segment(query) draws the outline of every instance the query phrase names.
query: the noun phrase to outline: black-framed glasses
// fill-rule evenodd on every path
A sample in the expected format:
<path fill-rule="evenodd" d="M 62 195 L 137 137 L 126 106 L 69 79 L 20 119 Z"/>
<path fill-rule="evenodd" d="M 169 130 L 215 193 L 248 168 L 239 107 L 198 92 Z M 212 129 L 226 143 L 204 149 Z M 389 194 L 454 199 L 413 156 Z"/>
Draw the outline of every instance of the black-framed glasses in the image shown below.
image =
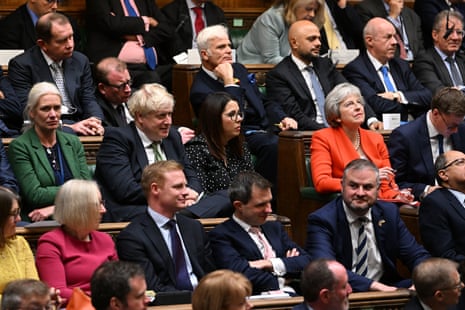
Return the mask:
<path fill-rule="evenodd" d="M 237 122 L 239 119 L 240 117 L 241 121 L 244 117 L 244 112 L 240 111 L 231 111 L 231 112 L 224 114 L 227 116 L 231 119 L 231 121 Z"/>
<path fill-rule="evenodd" d="M 465 158 L 457 158 L 448 163 L 442 168 L 439 170 L 444 170 L 452 166 L 461 166 L 465 165 Z"/>
<path fill-rule="evenodd" d="M 448 131 L 453 130 L 454 130 L 458 128 L 460 124 L 456 124 L 450 125 L 448 124 L 443 116 L 443 113 L 439 112 L 439 114 L 442 120 L 446 126 Z"/>
<path fill-rule="evenodd" d="M 21 212 L 21 208 L 16 208 L 18 209 L 12 210 L 9 214 L 9 215 L 15 217 L 19 216 Z"/>
<path fill-rule="evenodd" d="M 109 83 L 104 83 L 108 86 L 113 87 L 117 89 L 119 90 L 117 91 L 121 91 L 125 90 L 126 86 L 127 86 L 131 87 L 133 83 L 134 82 L 130 79 L 118 85 L 111 84 Z"/>

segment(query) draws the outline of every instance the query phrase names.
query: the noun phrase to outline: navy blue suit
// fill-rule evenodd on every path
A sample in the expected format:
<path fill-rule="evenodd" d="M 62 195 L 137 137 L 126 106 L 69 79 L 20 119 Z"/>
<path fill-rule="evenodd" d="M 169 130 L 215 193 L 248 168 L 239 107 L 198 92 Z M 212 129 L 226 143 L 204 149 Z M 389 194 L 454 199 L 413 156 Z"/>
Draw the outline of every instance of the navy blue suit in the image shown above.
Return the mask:
<path fill-rule="evenodd" d="M 434 160 L 432 155 L 429 135 L 426 121 L 427 113 L 411 122 L 395 129 L 390 135 L 388 143 L 389 155 L 392 167 L 397 170 L 396 175 L 396 181 L 400 188 L 412 188 L 415 198 L 419 199 L 424 190 L 427 185 L 435 185 L 435 175 Z M 458 132 L 451 135 L 452 145 L 454 150 L 458 150 L 465 153 L 465 124 L 460 124 L 458 128 Z"/>
<path fill-rule="evenodd" d="M 308 306 L 305 302 L 300 304 L 299 304 L 293 307 L 292 310 L 308 310 Z"/>
<path fill-rule="evenodd" d="M 23 114 L 24 106 L 20 103 L 12 86 L 7 76 L 0 76 L 0 91 L 4 93 L 4 98 L 0 100 L 0 133 L 1 137 L 11 137 L 19 135 L 21 128 L 23 124 Z M 0 74 L 2 74 L 1 69 Z"/>
<path fill-rule="evenodd" d="M 264 259 L 261 252 L 253 240 L 245 230 L 233 219 L 230 219 L 216 227 L 209 234 L 214 259 L 218 268 L 224 268 L 233 270 L 242 273 L 252 282 L 254 294 L 259 294 L 260 292 L 279 289 L 278 279 L 270 272 L 265 270 L 249 267 L 249 261 Z M 281 258 L 285 264 L 288 275 L 298 276 L 309 262 L 311 258 L 306 252 L 290 239 L 280 222 L 269 221 L 261 226 L 262 231 L 271 246 L 276 253 L 276 257 Z M 286 251 L 296 248 L 300 252 L 299 256 L 287 258 Z"/>
<path fill-rule="evenodd" d="M 372 280 L 352 272 L 352 249 L 357 245 L 352 245 L 350 230 L 342 202 L 343 198 L 339 197 L 308 216 L 306 250 L 315 259 L 320 258 L 335 259 L 346 267 L 349 278 L 349 282 L 355 292 L 368 291 Z M 380 252 L 384 269 L 384 273 L 379 282 L 389 285 L 407 287 L 411 286 L 411 281 L 403 280 L 398 273 L 396 267 L 396 260 L 400 259 L 411 272 L 418 263 L 431 256 L 422 246 L 418 244 L 401 219 L 397 206 L 386 202 L 377 201 L 371 208 L 372 221 L 377 245 Z"/>
<path fill-rule="evenodd" d="M 449 190 L 445 188 L 440 188 L 427 195 L 422 202 L 419 212 L 419 221 L 421 237 L 425 248 L 429 250 L 433 256 L 441 257 L 460 262 L 465 261 L 465 235 L 463 229 L 465 225 L 465 208 Z"/>
<path fill-rule="evenodd" d="M 144 270 L 145 276 L 147 283 L 147 289 L 157 292 L 163 292 L 176 291 L 176 279 L 174 263 L 168 248 L 158 227 L 146 210 L 146 206 L 144 212 L 137 217 L 124 229 L 119 233 L 116 244 L 119 259 L 126 261 L 131 261 L 140 264 Z M 212 253 L 207 236 L 200 222 L 178 214 L 176 218 L 180 233 L 192 266 L 193 272 L 199 280 L 206 274 L 216 269 L 212 257 Z"/>
<path fill-rule="evenodd" d="M 231 86 L 225 87 L 223 83 L 210 77 L 202 68 L 196 75 L 192 84 L 190 95 L 190 101 L 197 116 L 198 115 L 202 104 L 208 94 L 220 91 L 224 91 L 230 94 L 238 103 L 241 110 L 245 112 L 245 117 L 242 123 L 242 128 L 251 153 L 257 156 L 257 161 L 255 166 L 255 170 L 274 184 L 276 184 L 277 164 L 277 149 L 278 137 L 271 133 L 266 132 L 270 127 L 271 123 L 278 123 L 286 116 L 279 105 L 273 101 L 265 101 L 256 84 L 250 81 L 247 69 L 242 65 L 238 63 L 233 63 L 234 77 L 240 80 L 239 87 Z"/>
<path fill-rule="evenodd" d="M 366 50 L 360 54 L 357 58 L 345 66 L 343 70 L 343 75 L 352 83 L 360 88 L 362 94 L 366 101 L 377 114 L 378 119 L 382 119 L 382 113 L 401 113 L 401 120 L 407 121 L 407 114 L 410 113 L 417 117 L 427 111 L 430 105 L 431 97 L 431 92 L 419 82 L 411 70 L 408 62 L 398 58 L 394 58 L 389 61 L 390 72 L 395 83 L 397 90 L 402 92 L 408 101 L 408 105 L 404 104 L 399 104 L 398 101 L 385 99 L 376 94 L 386 92 L 382 81 L 373 65 L 368 57 Z"/>
<path fill-rule="evenodd" d="M 17 193 L 19 193 L 19 189 L 18 184 L 15 178 L 14 174 L 10 165 L 8 159 L 3 143 L 0 138 L 0 185 L 8 188 L 12 190 Z"/>
<path fill-rule="evenodd" d="M 70 102 L 78 110 L 73 116 L 75 117 L 74 121 L 86 119 L 93 116 L 103 120 L 103 114 L 95 99 L 93 81 L 90 65 L 87 57 L 79 52 L 74 51 L 71 57 L 63 60 L 62 66 L 65 84 L 69 97 Z M 25 107 L 27 100 L 28 94 L 33 85 L 39 82 L 45 82 L 55 83 L 46 61 L 41 52 L 40 47 L 36 45 L 9 61 L 8 76 L 15 91 L 21 105 Z"/>

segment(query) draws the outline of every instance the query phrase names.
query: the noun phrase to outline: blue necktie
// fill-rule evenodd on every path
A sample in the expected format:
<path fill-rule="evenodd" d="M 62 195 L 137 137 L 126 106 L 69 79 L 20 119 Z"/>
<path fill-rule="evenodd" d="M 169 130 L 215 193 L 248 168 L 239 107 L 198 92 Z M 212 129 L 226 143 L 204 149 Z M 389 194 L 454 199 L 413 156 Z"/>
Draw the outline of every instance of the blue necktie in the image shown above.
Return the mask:
<path fill-rule="evenodd" d="M 368 256 L 367 235 L 365 227 L 368 221 L 366 217 L 360 217 L 356 222 L 360 225 L 358 233 L 358 242 L 356 251 L 357 257 L 356 265 L 355 270 L 356 273 L 362 276 L 366 276 L 368 269 L 368 259 L 367 261 Z"/>
<path fill-rule="evenodd" d="M 388 73 L 388 67 L 386 66 L 382 66 L 380 70 L 381 70 L 383 77 L 384 82 L 386 87 L 389 92 L 394 92 L 396 91 L 389 78 Z"/>
<path fill-rule="evenodd" d="M 156 68 L 157 62 L 157 57 L 155 53 L 154 48 L 150 47 L 143 47 L 146 58 L 147 64 L 150 69 L 153 70 Z M 135 10 L 130 3 L 129 0 L 124 0 L 124 3 L 128 12 L 129 16 L 138 16 L 138 15 Z"/>
<path fill-rule="evenodd" d="M 436 137 L 438 141 L 438 147 L 439 155 L 444 153 L 444 136 L 440 134 L 439 133 Z"/>
<path fill-rule="evenodd" d="M 325 126 L 328 127 L 327 121 L 326 120 L 324 107 L 325 101 L 325 96 L 323 91 L 313 67 L 309 66 L 306 68 L 309 73 L 312 86 L 313 89 L 315 94 L 316 100 L 318 106 Z"/>
<path fill-rule="evenodd" d="M 187 290 L 192 291 L 193 289 L 188 273 L 187 268 L 186 261 L 184 256 L 184 252 L 182 246 L 181 240 L 177 231 L 176 226 L 176 220 L 171 220 L 165 225 L 169 228 L 171 240 L 171 246 L 172 250 L 173 260 L 175 264 L 176 282 L 176 288 L 180 290 Z"/>

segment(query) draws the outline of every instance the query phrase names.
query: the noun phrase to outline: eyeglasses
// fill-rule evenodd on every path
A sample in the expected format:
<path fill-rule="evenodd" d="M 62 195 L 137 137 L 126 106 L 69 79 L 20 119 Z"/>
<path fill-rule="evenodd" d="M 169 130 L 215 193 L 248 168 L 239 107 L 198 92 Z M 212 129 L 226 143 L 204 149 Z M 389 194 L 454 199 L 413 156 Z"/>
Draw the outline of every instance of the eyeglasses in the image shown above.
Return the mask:
<path fill-rule="evenodd" d="M 126 86 L 127 86 L 131 87 L 133 83 L 134 82 L 130 79 L 118 85 L 114 85 L 109 83 L 104 83 L 107 85 L 111 87 L 113 87 L 117 89 L 119 90 L 117 91 L 121 91 L 125 90 Z"/>
<path fill-rule="evenodd" d="M 465 158 L 458 158 L 453 160 L 447 164 L 441 169 L 439 170 L 444 170 L 452 166 L 461 166 L 465 165 Z"/>
<path fill-rule="evenodd" d="M 56 2 L 58 4 L 62 2 L 62 0 L 48 0 L 46 1 L 50 4 L 51 3 L 55 3 Z"/>
<path fill-rule="evenodd" d="M 451 34 L 454 33 L 458 36 L 460 36 L 462 39 L 465 35 L 465 31 L 463 30 L 457 29 L 453 29 L 452 31 L 451 29 Z"/>
<path fill-rule="evenodd" d="M 465 286 L 463 282 L 461 280 L 459 283 L 447 288 L 439 289 L 440 290 L 462 290 L 464 287 Z"/>
<path fill-rule="evenodd" d="M 9 214 L 9 215 L 15 217 L 19 216 L 21 212 L 21 208 L 16 208 L 18 209 L 12 210 Z"/>
<path fill-rule="evenodd" d="M 228 116 L 231 120 L 232 121 L 237 122 L 239 119 L 240 117 L 241 121 L 244 117 L 244 112 L 240 111 L 232 111 L 224 115 Z"/>
<path fill-rule="evenodd" d="M 450 125 L 448 124 L 443 116 L 443 113 L 439 112 L 439 114 L 442 120 L 446 126 L 448 131 L 454 130 L 458 128 L 460 124 L 456 124 Z"/>

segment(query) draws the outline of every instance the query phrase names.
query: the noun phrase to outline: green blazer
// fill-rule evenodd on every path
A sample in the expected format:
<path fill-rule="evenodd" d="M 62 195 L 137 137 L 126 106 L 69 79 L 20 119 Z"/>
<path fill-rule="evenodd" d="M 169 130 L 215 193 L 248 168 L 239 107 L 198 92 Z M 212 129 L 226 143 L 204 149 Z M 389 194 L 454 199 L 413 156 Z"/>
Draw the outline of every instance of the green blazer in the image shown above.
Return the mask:
<path fill-rule="evenodd" d="M 8 157 L 11 165 L 20 187 L 20 193 L 22 200 L 23 214 L 27 214 L 33 210 L 54 204 L 54 200 L 59 187 L 55 185 L 55 175 L 41 143 L 34 129 L 32 127 L 10 143 L 8 150 Z M 92 179 L 87 165 L 83 146 L 77 136 L 57 131 L 57 140 L 61 148 L 64 159 L 68 165 L 74 178 L 79 179 Z"/>

